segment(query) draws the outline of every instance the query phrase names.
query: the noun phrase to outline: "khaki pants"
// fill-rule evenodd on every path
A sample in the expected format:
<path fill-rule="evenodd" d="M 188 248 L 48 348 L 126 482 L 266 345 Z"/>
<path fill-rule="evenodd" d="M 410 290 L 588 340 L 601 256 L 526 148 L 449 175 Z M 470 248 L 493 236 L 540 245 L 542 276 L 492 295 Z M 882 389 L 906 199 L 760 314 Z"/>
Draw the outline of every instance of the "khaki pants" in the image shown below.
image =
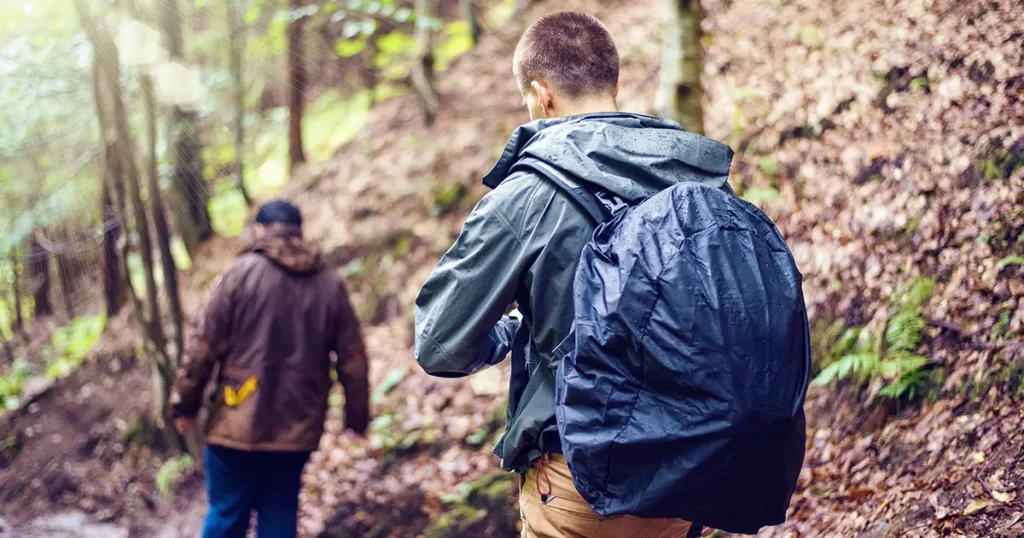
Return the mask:
<path fill-rule="evenodd" d="M 575 488 L 566 461 L 561 454 L 551 454 L 545 456 L 525 474 L 521 482 L 520 503 L 523 524 L 522 538 L 684 538 L 692 525 L 688 522 L 676 519 L 647 519 L 630 516 L 608 518 L 597 515 Z M 546 502 L 542 501 L 542 493 L 546 493 Z"/>

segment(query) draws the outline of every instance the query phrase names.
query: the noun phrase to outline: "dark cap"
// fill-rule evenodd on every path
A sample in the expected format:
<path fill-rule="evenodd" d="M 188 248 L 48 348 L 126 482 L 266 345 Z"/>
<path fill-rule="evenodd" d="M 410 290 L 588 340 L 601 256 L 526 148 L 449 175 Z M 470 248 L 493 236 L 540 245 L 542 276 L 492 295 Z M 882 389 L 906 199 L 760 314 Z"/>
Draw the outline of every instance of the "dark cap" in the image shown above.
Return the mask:
<path fill-rule="evenodd" d="M 276 199 L 267 202 L 261 206 L 256 215 L 255 219 L 255 223 L 263 225 L 267 225 L 276 224 L 301 227 L 303 222 L 300 210 L 294 205 L 288 201 L 280 199 Z"/>

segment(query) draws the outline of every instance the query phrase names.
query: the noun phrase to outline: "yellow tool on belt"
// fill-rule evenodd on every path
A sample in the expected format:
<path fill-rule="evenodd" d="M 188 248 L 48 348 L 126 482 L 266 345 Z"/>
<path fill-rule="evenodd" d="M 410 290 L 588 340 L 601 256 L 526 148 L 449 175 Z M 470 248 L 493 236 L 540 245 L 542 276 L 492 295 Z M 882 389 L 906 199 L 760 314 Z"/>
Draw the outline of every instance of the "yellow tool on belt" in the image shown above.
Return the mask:
<path fill-rule="evenodd" d="M 258 382 L 256 377 L 252 376 L 246 380 L 242 386 L 236 391 L 232 386 L 224 386 L 224 399 L 226 404 L 230 407 L 235 407 L 241 404 L 250 395 L 258 388 Z"/>

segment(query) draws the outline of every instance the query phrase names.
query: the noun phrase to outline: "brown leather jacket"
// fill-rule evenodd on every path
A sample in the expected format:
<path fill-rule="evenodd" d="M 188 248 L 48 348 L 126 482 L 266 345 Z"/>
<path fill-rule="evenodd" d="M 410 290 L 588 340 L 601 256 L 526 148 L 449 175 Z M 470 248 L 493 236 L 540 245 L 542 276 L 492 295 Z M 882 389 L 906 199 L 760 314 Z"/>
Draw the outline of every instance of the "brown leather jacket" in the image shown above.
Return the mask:
<path fill-rule="evenodd" d="M 345 393 L 345 426 L 359 433 L 365 432 L 369 420 L 367 361 L 358 323 L 343 284 L 327 270 L 321 270 L 318 251 L 286 228 L 273 230 L 265 237 L 251 241 L 218 280 L 206 309 L 193 322 L 171 397 L 171 414 L 175 417 L 197 416 L 203 397 L 203 391 L 216 366 L 220 366 L 211 398 L 205 436 L 209 444 L 250 451 L 315 451 L 323 431 L 332 381 L 330 373 L 332 351 L 337 354 L 336 371 Z"/>

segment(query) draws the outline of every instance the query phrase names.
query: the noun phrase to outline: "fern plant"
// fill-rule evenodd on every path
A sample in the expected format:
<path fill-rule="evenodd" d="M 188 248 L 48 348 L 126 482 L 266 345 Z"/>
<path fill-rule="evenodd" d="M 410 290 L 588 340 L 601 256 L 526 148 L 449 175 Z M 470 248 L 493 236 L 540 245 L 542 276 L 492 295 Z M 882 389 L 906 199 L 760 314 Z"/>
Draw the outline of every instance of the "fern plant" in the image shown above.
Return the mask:
<path fill-rule="evenodd" d="M 883 379 L 887 384 L 876 394 L 881 397 L 914 399 L 920 395 L 928 380 L 927 366 L 929 362 L 927 358 L 914 354 L 923 342 L 923 331 L 927 325 L 919 310 L 931 297 L 933 284 L 931 280 L 923 278 L 914 282 L 905 293 L 899 293 L 893 305 L 898 312 L 891 316 L 882 336 L 864 328 L 850 328 L 835 341 L 830 354 L 835 359 L 824 368 L 812 382 L 813 386 L 823 386 L 839 380 L 854 379 L 862 386 L 874 379 Z"/>

